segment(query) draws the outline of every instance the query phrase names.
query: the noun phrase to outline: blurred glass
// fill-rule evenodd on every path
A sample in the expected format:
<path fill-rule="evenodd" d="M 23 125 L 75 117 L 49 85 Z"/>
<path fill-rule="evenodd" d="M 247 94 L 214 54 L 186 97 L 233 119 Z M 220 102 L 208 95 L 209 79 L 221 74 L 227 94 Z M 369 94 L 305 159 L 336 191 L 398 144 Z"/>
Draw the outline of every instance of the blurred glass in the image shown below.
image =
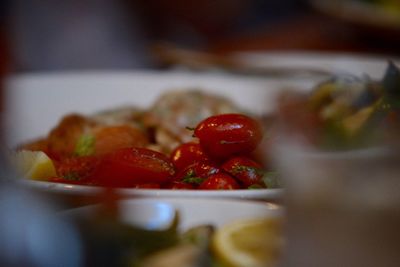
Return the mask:
<path fill-rule="evenodd" d="M 288 140 L 283 140 L 276 145 L 274 153 L 276 164 L 285 184 L 286 189 L 287 221 L 287 245 L 281 266 L 311 267 L 316 266 L 334 267 L 345 266 L 359 267 L 380 266 L 390 267 L 398 266 L 400 261 L 400 233 L 398 229 L 400 222 L 400 156 L 396 148 L 379 147 L 343 152 L 323 152 L 303 146 Z"/>

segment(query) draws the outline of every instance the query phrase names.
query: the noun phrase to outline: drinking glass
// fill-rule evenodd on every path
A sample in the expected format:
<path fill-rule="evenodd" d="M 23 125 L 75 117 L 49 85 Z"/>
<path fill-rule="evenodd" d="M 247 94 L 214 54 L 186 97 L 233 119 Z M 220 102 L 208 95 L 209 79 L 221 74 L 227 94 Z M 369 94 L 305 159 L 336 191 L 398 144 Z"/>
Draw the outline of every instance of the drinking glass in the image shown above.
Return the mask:
<path fill-rule="evenodd" d="M 275 147 L 274 158 L 277 167 L 283 179 L 285 187 L 285 201 L 287 209 L 286 244 L 281 265 L 285 267 L 311 267 L 315 266 L 334 267 L 372 267 L 381 266 L 390 267 L 400 266 L 400 158 L 397 146 L 368 148 L 357 150 L 338 152 L 323 152 L 285 140 Z"/>

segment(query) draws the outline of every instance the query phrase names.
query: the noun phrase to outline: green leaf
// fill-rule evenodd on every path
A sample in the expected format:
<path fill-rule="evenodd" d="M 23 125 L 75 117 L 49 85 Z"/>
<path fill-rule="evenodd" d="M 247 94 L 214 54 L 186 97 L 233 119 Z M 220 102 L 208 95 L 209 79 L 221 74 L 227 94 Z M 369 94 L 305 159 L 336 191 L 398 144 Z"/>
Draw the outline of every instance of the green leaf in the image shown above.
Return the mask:
<path fill-rule="evenodd" d="M 82 135 L 78 140 L 76 145 L 75 148 L 74 154 L 77 156 L 86 156 L 93 155 L 95 146 L 95 137 L 91 135 Z"/>
<path fill-rule="evenodd" d="M 186 177 L 182 179 L 182 182 L 192 184 L 201 184 L 204 180 L 203 178 L 199 177 Z"/>

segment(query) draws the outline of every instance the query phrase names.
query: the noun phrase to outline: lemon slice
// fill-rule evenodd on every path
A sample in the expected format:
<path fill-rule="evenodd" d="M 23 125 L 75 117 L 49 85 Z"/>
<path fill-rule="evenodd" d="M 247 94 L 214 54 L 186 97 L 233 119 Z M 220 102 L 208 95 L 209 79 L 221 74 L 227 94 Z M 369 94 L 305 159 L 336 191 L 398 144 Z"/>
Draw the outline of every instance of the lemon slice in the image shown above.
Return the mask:
<path fill-rule="evenodd" d="M 40 151 L 32 151 L 22 150 L 12 155 L 11 162 L 14 166 L 19 174 L 27 178 L 35 180 L 46 180 L 49 178 L 56 176 L 56 171 L 53 162 L 44 152 Z"/>
<path fill-rule="evenodd" d="M 270 218 L 266 219 L 257 219 L 238 221 L 224 226 L 218 230 L 214 236 L 212 246 L 214 252 L 217 258 L 224 266 L 235 267 L 259 267 L 274 266 L 278 259 L 283 242 L 282 240 L 281 227 L 282 223 L 281 218 Z"/>

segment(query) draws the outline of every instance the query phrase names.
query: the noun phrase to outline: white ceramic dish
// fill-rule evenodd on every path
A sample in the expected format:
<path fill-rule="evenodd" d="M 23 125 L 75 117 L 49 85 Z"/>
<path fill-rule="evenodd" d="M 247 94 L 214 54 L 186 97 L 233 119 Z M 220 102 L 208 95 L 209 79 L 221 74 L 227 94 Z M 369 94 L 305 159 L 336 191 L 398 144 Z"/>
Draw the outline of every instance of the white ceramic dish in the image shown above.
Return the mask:
<path fill-rule="evenodd" d="M 217 190 L 178 190 L 156 189 L 117 189 L 118 194 L 125 198 L 138 197 L 149 197 L 149 196 L 157 198 L 169 197 L 184 198 L 229 198 L 255 200 L 276 201 L 282 198 L 283 189 L 265 189 L 249 190 L 245 189 L 241 190 L 227 190 L 223 191 Z M 41 191 L 43 192 L 59 194 L 70 196 L 78 195 L 79 196 L 85 195 L 86 196 L 95 196 L 103 190 L 99 187 L 67 184 L 47 182 L 28 180 L 21 180 L 22 184 Z"/>
<path fill-rule="evenodd" d="M 179 228 L 184 229 L 203 224 L 210 224 L 219 227 L 236 220 L 259 218 L 277 217 L 283 215 L 283 209 L 277 205 L 263 202 L 217 199 L 204 199 L 206 198 L 197 199 L 161 198 L 156 200 L 154 199 L 143 198 L 120 201 L 120 212 L 122 220 L 137 225 L 143 226 L 149 228 L 163 228 L 169 225 L 173 218 L 175 210 L 179 211 L 180 221 Z M 94 211 L 95 206 L 88 206 L 69 210 L 66 214 L 87 215 Z"/>
<path fill-rule="evenodd" d="M 319 79 L 294 79 L 290 77 L 286 79 L 270 77 L 258 78 L 242 76 L 225 75 L 220 73 L 206 74 L 198 74 L 179 72 L 136 71 L 134 72 L 109 72 L 45 73 L 18 75 L 10 77 L 6 83 L 5 100 L 5 134 L 6 143 L 11 149 L 20 143 L 46 134 L 59 120 L 65 113 L 76 112 L 87 114 L 121 105 L 129 104 L 147 108 L 163 92 L 170 89 L 201 88 L 206 91 L 227 96 L 244 108 L 257 113 L 269 112 L 274 109 L 276 93 L 283 88 L 297 88 L 303 90 L 309 90 Z M 387 59 L 375 57 L 348 55 L 322 54 L 276 53 L 258 54 L 244 54 L 237 56 L 245 62 L 259 66 L 266 66 L 283 67 L 287 66 L 320 68 L 333 73 L 350 72 L 358 75 L 367 74 L 375 78 L 380 78 L 385 71 Z M 124 189 L 120 192 L 127 196 L 184 197 L 223 197 L 247 199 L 260 199 L 273 200 L 279 198 L 282 193 L 280 189 L 220 191 L 201 191 Z M 23 182 L 35 188 L 50 192 L 67 194 L 92 195 L 98 192 L 99 188 L 93 187 L 31 181 Z"/>

